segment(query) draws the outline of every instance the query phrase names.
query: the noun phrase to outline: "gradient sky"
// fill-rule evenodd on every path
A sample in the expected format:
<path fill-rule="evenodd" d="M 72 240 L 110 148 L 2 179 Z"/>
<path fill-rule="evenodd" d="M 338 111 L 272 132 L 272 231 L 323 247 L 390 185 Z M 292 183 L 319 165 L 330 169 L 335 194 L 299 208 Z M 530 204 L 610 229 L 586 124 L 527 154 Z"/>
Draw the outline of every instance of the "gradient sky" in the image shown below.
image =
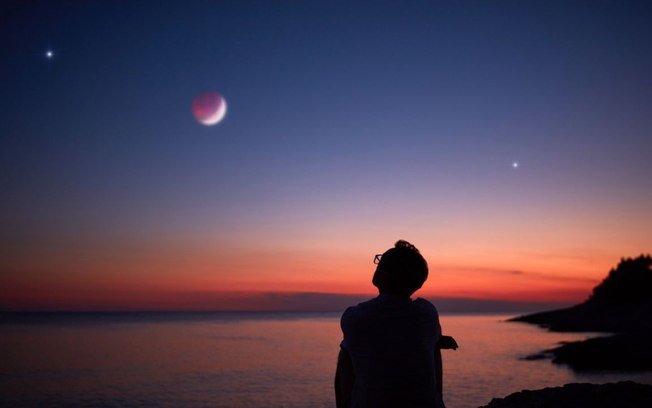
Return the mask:
<path fill-rule="evenodd" d="M 652 7 L 646 1 L 294 1 L 3 1 L 0 14 L 0 309 L 167 309 L 274 308 L 274 299 L 326 299 L 320 293 L 372 295 L 373 257 L 403 238 L 418 246 L 429 262 L 431 277 L 419 294 L 426 297 L 579 303 L 620 259 L 652 251 Z M 192 97 L 209 89 L 223 93 L 229 106 L 224 122 L 212 127 L 201 126 L 191 115 Z"/>

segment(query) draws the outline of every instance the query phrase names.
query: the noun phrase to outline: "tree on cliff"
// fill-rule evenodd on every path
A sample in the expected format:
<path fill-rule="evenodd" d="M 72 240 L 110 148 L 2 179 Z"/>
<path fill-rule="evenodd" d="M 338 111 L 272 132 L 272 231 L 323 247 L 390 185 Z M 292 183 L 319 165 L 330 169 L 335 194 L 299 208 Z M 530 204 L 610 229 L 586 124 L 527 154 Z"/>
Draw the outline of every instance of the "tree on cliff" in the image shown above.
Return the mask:
<path fill-rule="evenodd" d="M 635 303 L 652 303 L 652 257 L 649 255 L 641 255 L 636 258 L 622 258 L 616 268 L 611 270 L 606 278 L 597 286 L 593 290 L 593 292 L 589 299 L 589 302 L 614 304 Z"/>

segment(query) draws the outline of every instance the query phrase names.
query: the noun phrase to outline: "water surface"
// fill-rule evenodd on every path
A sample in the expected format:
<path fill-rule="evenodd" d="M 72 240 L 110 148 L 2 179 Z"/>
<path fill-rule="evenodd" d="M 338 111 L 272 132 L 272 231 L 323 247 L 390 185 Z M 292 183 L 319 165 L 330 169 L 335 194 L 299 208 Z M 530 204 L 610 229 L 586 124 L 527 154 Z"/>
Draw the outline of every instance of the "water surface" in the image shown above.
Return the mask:
<path fill-rule="evenodd" d="M 3 315 L 0 321 L 0 397 L 8 406 L 165 407 L 334 407 L 332 385 L 338 348 L 341 337 L 338 314 L 218 313 L 200 313 L 78 314 L 55 314 Z M 449 408 L 471 408 L 488 403 L 491 399 L 524 389 L 560 385 L 570 382 L 607 382 L 629 379 L 652 384 L 652 373 L 580 374 L 546 360 L 524 361 L 525 356 L 555 346 L 558 342 L 586 338 L 587 334 L 550 333 L 531 325 L 505 322 L 507 315 L 442 315 L 444 333 L 455 336 L 461 349 L 444 351 L 444 398 Z"/>

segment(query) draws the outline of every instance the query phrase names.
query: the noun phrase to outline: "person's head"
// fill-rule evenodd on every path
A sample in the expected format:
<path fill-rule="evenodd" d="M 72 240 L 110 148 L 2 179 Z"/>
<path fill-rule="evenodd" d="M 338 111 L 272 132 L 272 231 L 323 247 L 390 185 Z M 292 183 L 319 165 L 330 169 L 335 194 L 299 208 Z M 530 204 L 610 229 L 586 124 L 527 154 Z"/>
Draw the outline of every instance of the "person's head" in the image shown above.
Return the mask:
<path fill-rule="evenodd" d="M 415 246 L 404 240 L 398 240 L 394 247 L 388 250 L 380 256 L 376 256 L 378 263 L 372 282 L 378 289 L 381 294 L 393 294 L 409 296 L 421 287 L 426 280 L 428 275 L 428 269 L 427 262 Z"/>

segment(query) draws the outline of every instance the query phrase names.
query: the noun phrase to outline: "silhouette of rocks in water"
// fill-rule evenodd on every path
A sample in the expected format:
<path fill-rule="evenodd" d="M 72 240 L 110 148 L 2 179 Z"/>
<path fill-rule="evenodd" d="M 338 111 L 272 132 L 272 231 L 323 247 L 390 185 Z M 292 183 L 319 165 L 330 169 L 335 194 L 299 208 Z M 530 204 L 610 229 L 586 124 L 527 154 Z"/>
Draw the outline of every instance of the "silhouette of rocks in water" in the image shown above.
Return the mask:
<path fill-rule="evenodd" d="M 562 387 L 546 388 L 532 391 L 526 390 L 512 394 L 504 398 L 495 398 L 487 405 L 479 408 L 607 408 L 647 408 L 652 407 L 652 386 L 640 384 L 629 381 L 599 385 L 595 384 L 577 383 L 567 384 Z"/>
<path fill-rule="evenodd" d="M 593 332 L 609 332 L 617 335 L 589 339 L 584 341 L 567 343 L 546 352 L 553 356 L 553 362 L 567 364 L 576 370 L 652 370 L 652 315 L 652 256 L 642 255 L 636 258 L 622 259 L 616 268 L 611 270 L 606 278 L 594 288 L 590 297 L 583 303 L 570 308 L 532 314 L 511 319 L 511 321 L 525 322 L 539 325 L 554 331 Z"/>
<path fill-rule="evenodd" d="M 652 336 L 648 334 L 644 335 L 625 334 L 605 337 L 590 338 L 584 341 L 566 343 L 552 350 L 553 358 L 553 363 L 570 365 L 575 371 L 608 370 L 643 371 L 652 370 L 652 353 L 650 349 L 652 342 Z"/>

